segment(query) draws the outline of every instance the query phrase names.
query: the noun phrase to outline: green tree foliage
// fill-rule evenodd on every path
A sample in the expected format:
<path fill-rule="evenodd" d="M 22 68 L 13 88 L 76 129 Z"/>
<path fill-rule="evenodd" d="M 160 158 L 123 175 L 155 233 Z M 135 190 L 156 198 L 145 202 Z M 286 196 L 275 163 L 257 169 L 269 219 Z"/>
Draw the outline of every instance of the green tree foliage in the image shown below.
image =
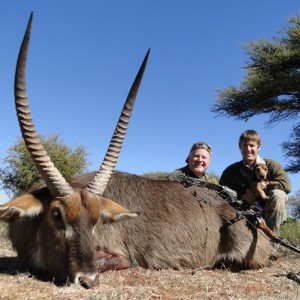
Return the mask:
<path fill-rule="evenodd" d="M 145 177 L 155 179 L 167 179 L 167 178 L 170 173 L 168 172 L 147 172 L 142 175 Z"/>
<path fill-rule="evenodd" d="M 218 184 L 220 178 L 216 173 L 212 171 L 213 172 L 206 172 L 207 177 L 208 181 L 213 183 Z"/>
<path fill-rule="evenodd" d="M 167 179 L 167 178 L 170 173 L 171 172 L 147 172 L 149 173 L 144 173 L 143 176 L 146 177 L 156 179 Z M 208 180 L 209 181 L 217 184 L 219 180 L 219 176 L 218 176 L 213 172 L 208 172 L 210 173 L 206 173 Z"/>
<path fill-rule="evenodd" d="M 289 205 L 289 212 L 291 217 L 297 220 L 299 220 L 300 218 L 300 191 L 297 191 L 295 195 L 294 196 L 290 196 L 289 199 L 288 203 Z"/>
<path fill-rule="evenodd" d="M 280 232 L 280 236 L 281 236 L 293 244 L 299 247 L 300 245 L 300 237 L 299 233 L 300 229 L 300 222 L 294 219 L 288 219 L 286 223 L 281 227 Z"/>
<path fill-rule="evenodd" d="M 2 165 L 6 166 L 2 169 L 0 169 L 0 178 L 2 187 L 9 195 L 13 195 L 15 196 L 26 190 L 34 183 L 41 179 L 41 177 L 34 164 L 22 138 L 18 138 L 15 144 L 7 150 L 8 156 L 2 160 L 1 166 Z M 64 142 L 60 139 L 58 134 L 54 134 L 47 137 L 39 136 L 53 163 L 65 178 L 70 178 L 84 172 L 88 165 L 86 148 L 83 146 L 78 146 L 73 150 L 64 144 Z"/>
<path fill-rule="evenodd" d="M 275 125 L 279 122 L 284 121 L 293 120 L 294 123 L 289 140 L 282 144 L 284 154 L 288 160 L 288 164 L 285 169 L 289 172 L 296 173 L 300 171 L 300 123 L 298 118 L 300 110 L 300 21 L 299 17 L 291 17 L 289 22 L 283 33 L 279 33 L 279 36 L 269 41 L 266 40 L 252 41 L 244 46 L 249 59 L 245 66 L 246 74 L 245 78 L 241 82 L 239 88 L 231 86 L 222 90 L 219 90 L 217 99 L 211 110 L 219 115 L 222 115 L 246 121 L 250 118 L 259 114 L 268 114 L 269 118 L 266 122 L 267 126 Z"/>

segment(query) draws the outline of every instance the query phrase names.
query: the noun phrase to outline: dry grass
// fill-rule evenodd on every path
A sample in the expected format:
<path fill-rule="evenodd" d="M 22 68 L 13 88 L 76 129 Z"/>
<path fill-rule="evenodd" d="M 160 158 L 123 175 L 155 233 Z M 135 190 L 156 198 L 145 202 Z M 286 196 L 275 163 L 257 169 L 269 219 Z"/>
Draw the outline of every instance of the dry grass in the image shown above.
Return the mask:
<path fill-rule="evenodd" d="M 90 290 L 86 290 L 78 285 L 59 287 L 49 282 L 42 282 L 26 273 L 14 274 L 16 259 L 10 244 L 5 237 L 4 233 L 0 231 L 0 299 L 66 299 L 128 299 L 132 300 L 139 299 L 214 299 L 300 299 L 300 285 L 284 276 L 289 272 L 300 272 L 300 256 L 288 250 L 282 253 L 277 261 L 272 261 L 270 267 L 255 271 L 251 270 L 234 273 L 224 270 L 206 270 L 200 269 L 175 271 L 177 270 L 147 270 L 140 268 L 135 268 L 119 271 L 112 271 L 100 274 L 99 286 Z"/>

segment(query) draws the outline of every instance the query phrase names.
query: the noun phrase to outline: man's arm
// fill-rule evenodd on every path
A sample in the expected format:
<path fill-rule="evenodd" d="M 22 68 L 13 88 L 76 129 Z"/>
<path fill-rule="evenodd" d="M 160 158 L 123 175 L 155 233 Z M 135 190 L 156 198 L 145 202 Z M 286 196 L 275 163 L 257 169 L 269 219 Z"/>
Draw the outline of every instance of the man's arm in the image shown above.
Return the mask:
<path fill-rule="evenodd" d="M 291 192 L 292 188 L 291 189 L 291 184 L 289 178 L 287 174 L 283 169 L 281 165 L 277 162 L 273 160 L 269 159 L 265 159 L 266 162 L 269 170 L 268 179 L 272 181 L 278 181 L 278 183 L 277 187 L 282 190 L 286 192 L 287 194 Z"/>

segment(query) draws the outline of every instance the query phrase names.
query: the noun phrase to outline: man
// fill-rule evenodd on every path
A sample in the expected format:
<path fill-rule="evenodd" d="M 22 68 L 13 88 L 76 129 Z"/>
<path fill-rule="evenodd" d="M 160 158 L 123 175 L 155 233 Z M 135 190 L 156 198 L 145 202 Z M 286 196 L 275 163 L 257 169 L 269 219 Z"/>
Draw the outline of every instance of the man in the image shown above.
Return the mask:
<path fill-rule="evenodd" d="M 268 227 L 277 234 L 279 235 L 280 227 L 286 220 L 288 215 L 287 208 L 287 195 L 291 190 L 291 185 L 288 176 L 279 163 L 273 160 L 265 158 L 261 158 L 258 154 L 261 148 L 261 139 L 257 132 L 253 130 L 247 130 L 239 137 L 239 146 L 242 156 L 242 160 L 227 167 L 223 172 L 219 181 L 220 185 L 226 186 L 236 191 L 237 193 L 238 199 L 247 200 L 251 202 L 259 202 L 259 201 L 251 190 L 250 187 L 250 182 L 252 179 L 252 170 L 255 165 L 259 163 L 266 164 L 269 170 L 267 177 L 269 181 L 278 181 L 278 184 L 276 188 L 270 191 L 270 200 L 267 200 L 260 203 L 263 208 L 263 216 Z"/>
<path fill-rule="evenodd" d="M 209 166 L 211 159 L 212 152 L 212 148 L 207 143 L 203 142 L 196 142 L 191 148 L 188 156 L 186 160 L 187 165 L 177 170 L 169 175 L 168 179 L 172 180 L 181 181 L 185 177 L 189 177 L 203 181 L 208 181 L 207 177 L 205 172 Z"/>

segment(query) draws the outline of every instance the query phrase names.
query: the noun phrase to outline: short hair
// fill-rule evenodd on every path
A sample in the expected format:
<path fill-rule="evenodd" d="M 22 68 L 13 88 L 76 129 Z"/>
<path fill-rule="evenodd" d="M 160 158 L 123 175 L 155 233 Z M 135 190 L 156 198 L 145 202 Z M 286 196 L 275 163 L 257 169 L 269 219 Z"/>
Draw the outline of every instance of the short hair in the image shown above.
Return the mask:
<path fill-rule="evenodd" d="M 247 142 L 252 141 L 257 143 L 259 147 L 260 145 L 261 147 L 261 139 L 258 133 L 254 130 L 247 130 L 241 134 L 239 140 L 239 148 L 241 148 L 241 144 L 244 142 Z"/>

